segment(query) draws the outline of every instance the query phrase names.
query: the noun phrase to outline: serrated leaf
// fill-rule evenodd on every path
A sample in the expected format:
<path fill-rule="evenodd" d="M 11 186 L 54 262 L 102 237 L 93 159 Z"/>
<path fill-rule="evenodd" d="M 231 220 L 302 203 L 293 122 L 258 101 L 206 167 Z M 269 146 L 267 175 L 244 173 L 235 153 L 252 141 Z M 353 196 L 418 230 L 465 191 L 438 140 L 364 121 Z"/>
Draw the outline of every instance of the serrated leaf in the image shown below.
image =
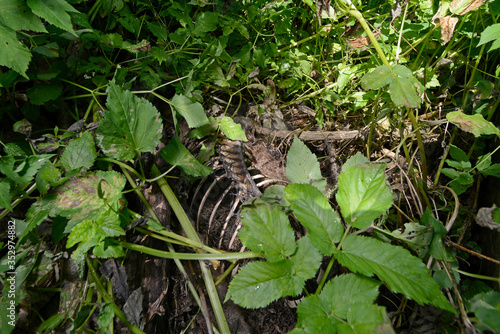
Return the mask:
<path fill-rule="evenodd" d="M 236 123 L 232 118 L 225 116 L 220 120 L 219 126 L 222 132 L 225 136 L 231 140 L 245 141 L 249 141 L 246 137 L 245 133 L 240 124 Z"/>
<path fill-rule="evenodd" d="M 202 105 L 198 102 L 192 102 L 187 96 L 181 95 L 176 94 L 170 102 L 171 107 L 174 114 L 178 114 L 182 116 L 187 122 L 190 128 L 196 128 L 204 125 L 209 123 L 209 122 Z"/>
<path fill-rule="evenodd" d="M 385 180 L 385 164 L 371 163 L 361 163 L 342 171 L 338 180 L 338 191 L 336 198 L 344 218 L 352 226 L 361 229 L 369 227 L 375 218 L 383 214 L 392 205 L 393 197 L 389 188 Z"/>
<path fill-rule="evenodd" d="M 453 124 L 457 126 L 462 130 L 471 133 L 476 137 L 483 135 L 487 135 L 494 134 L 500 137 L 500 130 L 495 127 L 494 124 L 484 119 L 482 115 L 478 114 L 472 115 L 467 115 L 460 111 L 456 111 L 452 112 L 449 112 L 446 116 L 449 121 Z"/>
<path fill-rule="evenodd" d="M 12 156 L 6 156 L 0 157 L 0 172 L 6 175 L 7 178 L 18 184 L 25 184 L 29 183 L 37 172 L 53 155 L 42 154 L 44 155 L 33 155 L 28 157 L 22 162 L 16 165 L 15 164 L 15 158 Z"/>
<path fill-rule="evenodd" d="M 51 210 L 50 215 L 53 216 L 60 215 L 69 219 L 72 224 L 68 225 L 68 229 L 72 228 L 74 224 L 84 220 L 94 220 L 99 218 L 110 207 L 116 211 L 120 210 L 120 205 L 119 201 L 122 197 L 122 190 L 126 182 L 124 177 L 119 173 L 112 171 L 107 172 L 103 171 L 91 172 L 79 177 L 72 177 L 63 184 L 47 195 L 40 202 L 41 207 Z M 99 198 L 97 190 L 100 184 L 103 194 L 103 198 Z"/>
<path fill-rule="evenodd" d="M 299 304 L 297 310 L 298 316 L 297 327 L 304 329 L 309 333 L 333 333 L 340 332 L 337 327 L 343 322 L 339 319 L 347 319 L 349 324 L 356 323 L 360 323 L 358 319 L 354 317 L 351 311 L 355 305 L 362 305 L 363 311 L 359 313 L 368 318 L 368 313 L 375 312 L 370 307 L 378 295 L 378 290 L 380 282 L 358 275 L 352 274 L 348 274 L 335 277 L 327 283 L 320 294 L 307 297 Z M 383 321 L 383 316 L 380 322 L 373 324 L 372 329 Z M 378 315 L 379 310 L 375 311 Z"/>
<path fill-rule="evenodd" d="M 97 323 L 100 329 L 104 329 L 109 326 L 112 322 L 114 318 L 115 313 L 111 303 L 104 303 L 101 308 L 98 316 Z"/>
<path fill-rule="evenodd" d="M 421 99 L 417 92 L 416 88 L 413 81 L 409 78 L 396 76 L 390 84 L 389 89 L 391 100 L 398 106 L 404 106 L 410 108 L 414 108 L 418 107 L 421 103 Z"/>
<path fill-rule="evenodd" d="M 326 197 L 316 188 L 312 186 L 303 184 L 293 184 L 285 187 L 285 194 L 286 198 L 290 203 L 294 214 L 298 219 L 308 230 L 310 239 L 313 245 L 324 255 L 332 255 L 335 247 L 335 244 L 339 242 L 343 233 L 343 227 L 340 218 L 330 205 Z"/>
<path fill-rule="evenodd" d="M 66 244 L 66 248 L 72 248 L 76 243 L 86 242 L 95 237 L 96 231 L 94 222 L 89 220 L 85 220 L 76 225 L 72 230 L 68 237 L 67 243 Z"/>
<path fill-rule="evenodd" d="M 10 184 L 4 180 L 0 180 L 0 207 L 3 208 L 7 209 L 8 211 L 12 211 L 11 200 L 12 200 L 10 196 Z"/>
<path fill-rule="evenodd" d="M 42 1 L 36 0 L 27 0 L 27 4 L 35 14 L 41 17 L 50 23 L 57 27 L 61 29 L 69 32 L 76 36 L 77 36 L 73 28 L 72 22 L 68 12 L 78 13 L 78 11 L 64 0 L 46 0 Z"/>
<path fill-rule="evenodd" d="M 289 223 L 287 215 L 279 209 L 272 207 L 260 200 L 256 199 L 252 204 L 244 207 L 241 211 L 241 218 L 243 225 L 238 234 L 243 244 L 253 251 L 260 252 L 264 252 L 264 256 L 268 261 L 273 262 L 281 261 L 295 252 L 296 247 L 294 233 Z"/>
<path fill-rule="evenodd" d="M 83 167 L 88 169 L 93 165 L 97 155 L 94 141 L 92 136 L 89 132 L 85 132 L 80 138 L 75 139 L 70 142 L 63 153 L 61 157 L 61 163 L 64 168 L 69 171 Z"/>
<path fill-rule="evenodd" d="M 213 31 L 217 29 L 217 27 L 219 20 L 218 14 L 215 12 L 201 12 L 197 17 L 195 23 L 195 27 L 193 31 L 193 34 L 198 37 L 204 35 L 205 33 Z"/>
<path fill-rule="evenodd" d="M 42 105 L 48 101 L 57 99 L 61 95 L 62 91 L 61 87 L 56 84 L 38 84 L 33 87 L 29 89 L 26 94 L 30 102 L 34 105 Z"/>
<path fill-rule="evenodd" d="M 391 233 L 392 236 L 402 242 L 408 245 L 408 248 L 416 252 L 418 257 L 423 258 L 426 254 L 429 246 L 432 240 L 433 234 L 433 228 L 430 226 L 426 226 L 416 223 L 404 223 L 404 231 L 396 230 Z"/>
<path fill-rule="evenodd" d="M 108 88 L 108 94 L 107 104 L 108 110 L 104 111 L 104 118 L 100 123 L 96 134 L 96 138 L 100 147 L 106 155 L 119 160 L 130 160 L 137 156 L 142 152 L 148 152 L 154 150 L 161 138 L 162 132 L 162 122 L 158 110 L 148 101 L 142 98 L 138 98 L 129 91 L 125 91 L 119 86 L 111 82 Z"/>
<path fill-rule="evenodd" d="M 255 308 L 264 307 L 275 300 L 285 296 L 297 296 L 302 290 L 305 283 L 301 277 L 292 275 L 292 263 L 288 260 L 277 262 L 263 262 L 259 261 L 250 263 L 241 269 L 231 282 L 227 293 L 226 300 L 231 299 L 237 304 L 246 308 Z"/>
<path fill-rule="evenodd" d="M 315 276 L 321 264 L 322 256 L 312 244 L 310 240 L 309 236 L 305 236 L 298 240 L 297 245 L 297 249 L 295 253 L 290 258 L 292 265 L 292 271 L 294 275 L 298 275 L 306 281 L 311 278 Z"/>
<path fill-rule="evenodd" d="M 191 175 L 197 177 L 204 177 L 210 175 L 213 171 L 212 169 L 200 163 L 179 140 L 178 136 L 174 136 L 171 140 L 169 144 L 160 151 L 162 158 L 167 162 L 173 166 L 176 166 L 182 169 L 186 174 Z"/>
<path fill-rule="evenodd" d="M 286 176 L 293 183 L 302 183 L 311 185 L 315 187 L 321 192 L 325 191 L 326 185 L 326 180 L 322 177 L 321 172 L 317 158 L 301 140 L 295 137 L 287 155 Z"/>
<path fill-rule="evenodd" d="M 3 50 L 0 53 L 0 65 L 9 67 L 27 79 L 29 78 L 26 74 L 32 55 L 28 48 L 24 45 L 17 39 L 16 32 L 10 28 L 5 26 L 0 23 L 0 48 Z"/>
<path fill-rule="evenodd" d="M 439 308 L 455 313 L 453 308 L 441 292 L 437 283 L 430 275 L 428 270 L 420 259 L 411 255 L 409 251 L 401 247 L 384 243 L 375 239 L 351 235 L 346 238 L 342 244 L 342 250 L 334 255 L 340 263 L 352 271 L 368 276 L 377 275 L 393 292 L 400 293 L 420 304 L 431 304 Z"/>
<path fill-rule="evenodd" d="M 4 150 L 7 155 L 10 155 L 16 157 L 26 157 L 26 155 L 25 151 L 20 148 L 17 144 L 13 143 L 6 143 L 4 147 Z"/>
<path fill-rule="evenodd" d="M 393 78 L 393 75 L 389 66 L 385 65 L 377 66 L 372 72 L 365 74 L 361 79 L 362 88 L 366 90 L 371 89 L 375 90 L 383 87 L 392 82 Z"/>
<path fill-rule="evenodd" d="M 33 14 L 29 7 L 27 6 L 25 1 L 21 0 L 0 0 L 0 22 L 14 30 L 29 30 L 37 32 L 47 32 L 40 18 Z"/>
<path fill-rule="evenodd" d="M 63 183 L 68 177 L 62 178 L 60 170 L 49 162 L 46 162 L 40 169 L 36 177 L 36 185 L 41 194 L 45 194 L 51 187 L 57 186 Z"/>

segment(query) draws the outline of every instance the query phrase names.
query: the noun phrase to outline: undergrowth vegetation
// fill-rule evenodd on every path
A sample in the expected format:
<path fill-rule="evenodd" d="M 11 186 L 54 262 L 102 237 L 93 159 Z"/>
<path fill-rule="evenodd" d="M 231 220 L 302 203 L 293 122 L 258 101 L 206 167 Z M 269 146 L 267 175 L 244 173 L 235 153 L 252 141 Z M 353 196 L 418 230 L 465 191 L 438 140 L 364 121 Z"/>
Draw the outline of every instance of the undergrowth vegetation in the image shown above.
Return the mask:
<path fill-rule="evenodd" d="M 498 113 L 500 81 L 500 0 L 413 1 L 280 1 L 0 0 L 0 116 L 2 123 L 0 174 L 1 261 L 0 332 L 81 333 L 113 333 L 122 325 L 134 333 L 143 333 L 147 324 L 142 299 L 121 289 L 127 285 L 123 265 L 136 251 L 174 262 L 197 309 L 190 316 L 205 319 L 204 329 L 188 324 L 185 331 L 227 333 L 233 331 L 223 306 L 231 301 L 246 309 L 264 308 L 280 299 L 296 302 L 296 316 L 284 330 L 294 333 L 385 333 L 414 330 L 424 322 L 438 332 L 500 332 L 499 260 L 500 222 L 498 184 L 500 164 L 495 154 L 499 147 Z M 216 155 L 220 137 L 248 143 L 249 130 L 239 124 L 237 116 L 250 118 L 261 127 L 290 134 L 281 141 L 269 137 L 286 156 L 286 181 L 266 187 L 261 198 L 253 198 L 240 206 L 242 251 L 222 249 L 210 244 L 190 218 L 183 189 L 214 173 L 208 162 Z M 147 200 L 145 190 L 153 184 L 159 188 L 173 216 L 167 223 Z M 327 134 L 357 130 L 357 137 L 333 142 Z M 164 241 L 165 251 L 142 244 L 148 238 Z M 314 132 L 325 135 L 312 142 L 301 141 L 301 134 Z M 216 287 L 228 283 L 226 298 L 220 296 Z M 60 269 L 69 263 L 75 268 L 71 276 Z M 106 259 L 116 259 L 114 269 L 108 269 Z M 332 159 L 342 172 L 332 172 Z M 191 142 L 201 143 L 194 151 Z"/>

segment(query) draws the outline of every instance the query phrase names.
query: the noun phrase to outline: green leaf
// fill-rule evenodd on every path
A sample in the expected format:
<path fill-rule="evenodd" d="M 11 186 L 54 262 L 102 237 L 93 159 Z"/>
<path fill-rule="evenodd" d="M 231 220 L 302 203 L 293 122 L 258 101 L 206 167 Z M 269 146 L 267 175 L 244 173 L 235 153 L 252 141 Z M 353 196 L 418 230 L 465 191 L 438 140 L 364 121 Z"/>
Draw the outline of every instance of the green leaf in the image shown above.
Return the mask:
<path fill-rule="evenodd" d="M 390 84 L 389 90 L 392 101 L 398 106 L 404 106 L 410 108 L 414 108 L 418 107 L 421 103 L 421 99 L 417 92 L 416 88 L 413 81 L 408 78 L 396 76 Z"/>
<path fill-rule="evenodd" d="M 231 299 L 237 304 L 246 308 L 255 308 L 264 307 L 275 300 L 285 296 L 297 296 L 302 290 L 305 282 L 300 276 L 292 274 L 292 264 L 290 260 L 286 260 L 278 262 L 252 262 L 242 268 L 230 283 L 227 295 L 226 300 Z"/>
<path fill-rule="evenodd" d="M 40 169 L 36 177 L 36 185 L 38 190 L 43 194 L 47 193 L 51 186 L 53 187 L 58 186 L 64 182 L 65 182 L 68 177 L 61 177 L 61 172 L 58 168 L 54 166 L 50 162 L 46 162 Z"/>
<path fill-rule="evenodd" d="M 478 114 L 472 115 L 467 115 L 460 111 L 456 111 L 452 112 L 449 112 L 446 116 L 449 121 L 453 124 L 457 126 L 462 130 L 471 133 L 476 137 L 483 135 L 487 135 L 494 134 L 500 137 L 500 130 L 495 127 L 494 124 L 484 119 L 482 115 Z"/>
<path fill-rule="evenodd" d="M 186 120 L 190 128 L 196 128 L 209 123 L 209 121 L 206 115 L 202 105 L 198 102 L 193 102 L 185 96 L 176 94 L 170 102 L 170 104 L 175 115 L 179 114 Z"/>
<path fill-rule="evenodd" d="M 70 142 L 63 153 L 61 157 L 61 163 L 64 168 L 69 171 L 83 167 L 88 169 L 93 165 L 97 155 L 94 141 L 92 136 L 89 132 L 85 132 L 80 138 L 75 139 Z"/>
<path fill-rule="evenodd" d="M 215 31 L 217 28 L 219 20 L 218 14 L 215 12 L 201 12 L 197 17 L 195 23 L 195 27 L 193 31 L 193 35 L 197 36 L 201 36 L 208 32 Z"/>
<path fill-rule="evenodd" d="M 391 233 L 392 236 L 398 240 L 408 245 L 411 250 L 415 251 L 420 258 L 423 258 L 426 254 L 433 237 L 433 228 L 430 226 L 426 226 L 416 223 L 404 223 L 404 231 L 396 230 Z"/>
<path fill-rule="evenodd" d="M 393 79 L 393 75 L 389 66 L 385 65 L 377 66 L 372 72 L 366 74 L 362 77 L 361 82 L 363 89 L 368 90 L 374 90 L 379 89 L 391 83 Z"/>
<path fill-rule="evenodd" d="M 432 226 L 434 232 L 432 238 L 430 246 L 430 253 L 434 258 L 438 260 L 443 260 L 450 261 L 453 259 L 448 254 L 443 244 L 443 240 L 447 233 L 446 229 L 441 221 L 434 218 L 429 208 L 427 208 L 421 218 L 421 225 Z"/>
<path fill-rule="evenodd" d="M 24 160 L 19 164 L 15 167 L 15 158 L 12 156 L 6 156 L 0 157 L 0 172 L 6 175 L 7 178 L 16 183 L 21 185 L 29 183 L 33 178 L 33 177 L 41 167 L 43 165 L 54 155 L 51 154 L 45 154 L 41 155 L 34 155 L 30 156 Z"/>
<path fill-rule="evenodd" d="M 299 276 L 306 281 L 311 278 L 315 276 L 321 264 L 322 260 L 322 256 L 313 245 L 310 240 L 309 236 L 303 236 L 297 243 L 297 249 L 295 253 L 290 258 L 292 265 L 292 270 L 293 274 Z"/>
<path fill-rule="evenodd" d="M 107 211 L 98 217 L 96 221 L 86 220 L 81 222 L 74 227 L 69 235 L 66 247 L 70 248 L 76 244 L 89 241 L 96 237 L 101 240 L 107 237 L 113 237 L 126 234 L 121 227 L 118 214 L 109 208 Z"/>
<path fill-rule="evenodd" d="M 295 137 L 287 155 L 286 176 L 293 183 L 300 183 L 313 185 L 315 187 L 321 192 L 325 191 L 326 185 L 326 180 L 322 177 L 320 168 L 316 157 L 301 140 Z"/>
<path fill-rule="evenodd" d="M 241 219 L 244 226 L 240 230 L 238 235 L 244 245 L 253 251 L 259 252 L 263 252 L 266 259 L 271 262 L 276 262 L 282 260 L 291 255 L 295 252 L 295 240 L 294 233 L 289 223 L 287 215 L 278 208 L 271 207 L 259 199 L 253 201 L 251 205 L 246 205 L 241 211 Z"/>
<path fill-rule="evenodd" d="M 222 132 L 225 136 L 231 140 L 248 141 L 246 137 L 245 133 L 240 124 L 236 123 L 232 118 L 225 116 L 220 120 L 220 121 L 219 125 Z"/>
<path fill-rule="evenodd" d="M 316 188 L 312 186 L 303 184 L 293 184 L 285 187 L 285 194 L 286 198 L 290 203 L 294 214 L 298 219 L 308 230 L 310 239 L 313 245 L 324 255 L 332 255 L 336 243 L 340 242 L 343 232 L 343 226 L 339 216 L 333 209 L 328 202 L 327 198 Z"/>
<path fill-rule="evenodd" d="M 499 23 L 488 26 L 485 29 L 481 34 L 480 40 L 478 44 L 478 46 L 485 44 L 491 41 L 496 41 L 500 39 L 500 23 Z M 491 51 L 492 49 L 488 50 Z"/>
<path fill-rule="evenodd" d="M 33 14 L 29 7 L 27 6 L 25 1 L 21 0 L 0 0 L 0 22 L 6 26 L 14 30 L 28 30 L 38 32 L 47 32 L 40 18 Z"/>
<path fill-rule="evenodd" d="M 78 13 L 78 11 L 64 0 L 46 0 L 42 1 L 36 0 L 27 0 L 27 4 L 35 14 L 39 16 L 48 21 L 48 22 L 61 29 L 69 32 L 76 36 L 77 36 L 73 28 L 72 22 L 68 12 Z"/>
<path fill-rule="evenodd" d="M 42 105 L 48 101 L 57 99 L 61 95 L 62 91 L 60 85 L 54 84 L 38 84 L 33 87 L 29 89 L 26 94 L 30 101 L 34 105 Z"/>
<path fill-rule="evenodd" d="M 392 205 L 393 197 L 389 188 L 385 180 L 385 164 L 373 163 L 362 163 L 351 167 L 341 173 L 338 180 L 338 192 L 336 196 L 337 201 L 341 209 L 342 214 L 345 220 L 354 227 L 361 229 L 365 229 L 371 225 L 374 219 L 383 214 Z"/>
<path fill-rule="evenodd" d="M 3 208 L 7 209 L 8 211 L 12 211 L 11 201 L 12 201 L 10 194 L 10 184 L 4 180 L 0 180 L 0 207 Z"/>
<path fill-rule="evenodd" d="M 179 140 L 178 136 L 174 136 L 171 140 L 169 144 L 160 151 L 162 158 L 167 162 L 173 166 L 177 166 L 184 172 L 189 175 L 196 177 L 204 177 L 210 175 L 213 171 L 212 169 L 200 163 L 183 144 Z"/>
<path fill-rule="evenodd" d="M 467 154 L 463 150 L 452 144 L 450 144 L 450 154 L 453 159 L 457 161 L 469 162 L 469 158 Z"/>
<path fill-rule="evenodd" d="M 17 39 L 16 32 L 10 28 L 5 26 L 0 23 L 0 48 L 3 50 L 0 53 L 0 65 L 9 67 L 27 79 L 28 79 L 26 72 L 32 56 L 28 48 L 24 45 Z"/>
<path fill-rule="evenodd" d="M 485 331 L 490 331 L 492 330 L 497 333 L 500 332 L 500 293 L 495 291 L 491 291 L 486 293 L 482 293 L 475 295 L 471 302 L 471 309 L 482 324 L 479 324 L 478 329 Z"/>
<path fill-rule="evenodd" d="M 352 312 L 360 306 L 362 310 L 360 313 L 366 320 L 370 319 L 372 323 L 374 317 L 377 321 L 371 324 L 371 333 L 377 325 L 383 322 L 383 308 L 377 308 L 373 303 L 378 295 L 378 289 L 381 283 L 369 278 L 354 274 L 348 274 L 335 277 L 327 283 L 319 295 L 312 295 L 304 299 L 298 306 L 297 310 L 298 316 L 297 327 L 306 330 L 307 333 L 344 333 L 337 328 L 342 324 L 341 319 L 347 319 L 348 324 L 361 323 Z"/>
<path fill-rule="evenodd" d="M 51 210 L 50 215 L 53 217 L 60 215 L 69 219 L 73 223 L 68 225 L 67 229 L 71 229 L 77 223 L 84 220 L 94 220 L 99 218 L 110 207 L 117 212 L 121 208 L 119 201 L 122 197 L 122 191 L 126 182 L 125 178 L 119 173 L 112 171 L 107 172 L 103 171 L 91 172 L 79 177 L 72 177 L 52 192 L 42 198 L 40 205 L 44 208 Z M 100 199 L 97 189 L 100 184 L 104 196 Z"/>
<path fill-rule="evenodd" d="M 106 155 L 119 160 L 130 160 L 137 156 L 142 152 L 148 152 L 154 150 L 161 138 L 162 132 L 162 122 L 158 110 L 148 101 L 142 98 L 138 98 L 129 91 L 122 90 L 121 87 L 111 82 L 108 88 L 108 94 L 107 104 L 108 110 L 104 111 L 104 118 L 100 123 L 96 134 L 96 138 L 100 147 Z"/>
<path fill-rule="evenodd" d="M 484 176 L 491 176 L 500 177 L 500 164 L 492 164 L 492 165 L 485 169 L 480 171 Z"/>
<path fill-rule="evenodd" d="M 89 220 L 85 220 L 75 226 L 72 230 L 68 237 L 66 245 L 67 248 L 70 248 L 76 244 L 82 242 L 86 242 L 92 239 L 96 233 L 95 223 Z"/>
<path fill-rule="evenodd" d="M 104 329 L 111 325 L 115 315 L 113 307 L 112 307 L 111 303 L 104 303 L 101 308 L 98 316 L 97 323 L 100 329 Z"/>
<path fill-rule="evenodd" d="M 400 293 L 420 304 L 431 304 L 439 308 L 455 313 L 453 308 L 441 292 L 437 283 L 430 275 L 428 270 L 420 259 L 411 255 L 407 250 L 401 247 L 384 243 L 375 239 L 364 237 L 349 235 L 342 244 L 342 250 L 334 255 L 340 263 L 352 271 L 368 276 L 377 275 L 393 292 Z"/>

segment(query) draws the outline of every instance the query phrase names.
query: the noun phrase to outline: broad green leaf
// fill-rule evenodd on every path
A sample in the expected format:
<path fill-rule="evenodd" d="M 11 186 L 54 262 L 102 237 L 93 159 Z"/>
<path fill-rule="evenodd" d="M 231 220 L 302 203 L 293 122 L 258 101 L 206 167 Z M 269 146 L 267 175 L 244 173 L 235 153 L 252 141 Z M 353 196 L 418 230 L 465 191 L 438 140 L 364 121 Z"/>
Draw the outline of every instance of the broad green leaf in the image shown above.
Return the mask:
<path fill-rule="evenodd" d="M 33 87 L 29 89 L 26 94 L 30 102 L 34 105 L 42 105 L 48 101 L 57 99 L 61 95 L 62 91 L 60 85 L 54 84 L 38 84 Z"/>
<path fill-rule="evenodd" d="M 179 140 L 178 136 L 174 136 L 171 140 L 169 144 L 160 151 L 162 158 L 167 162 L 173 166 L 177 166 L 187 174 L 196 177 L 204 177 L 210 175 L 213 171 L 212 169 L 200 163 Z"/>
<path fill-rule="evenodd" d="M 396 230 L 391 233 L 392 236 L 401 242 L 405 243 L 411 250 L 415 251 L 420 258 L 423 258 L 426 254 L 433 237 L 433 228 L 430 226 L 426 226 L 416 223 L 404 223 L 404 231 Z"/>
<path fill-rule="evenodd" d="M 0 23 L 2 23 L 6 26 L 14 30 L 28 30 L 38 32 L 47 32 L 40 18 L 33 14 L 29 7 L 26 5 L 26 1 L 20 0 L 0 0 Z"/>
<path fill-rule="evenodd" d="M 264 194 L 259 198 L 262 200 L 274 206 L 279 207 L 286 212 L 289 211 L 290 203 L 286 200 L 285 193 L 285 187 L 282 185 L 272 185 L 265 189 Z"/>
<path fill-rule="evenodd" d="M 32 56 L 28 48 L 24 45 L 17 39 L 16 32 L 10 28 L 5 26 L 0 23 L 0 48 L 3 50 L 0 53 L 0 65 L 9 67 L 27 79 L 28 79 L 26 72 Z"/>
<path fill-rule="evenodd" d="M 21 185 L 29 183 L 33 178 L 33 177 L 41 167 L 43 165 L 54 155 L 51 154 L 44 154 L 40 155 L 34 155 L 30 156 L 16 166 L 15 163 L 15 158 L 12 156 L 6 156 L 0 157 L 0 170 L 7 178 L 16 183 Z"/>
<path fill-rule="evenodd" d="M 481 323 L 478 324 L 478 329 L 485 331 L 490 331 L 492 330 L 497 333 L 500 332 L 500 293 L 495 291 L 491 291 L 486 293 L 482 293 L 475 295 L 471 302 L 470 308 L 475 314 L 478 319 Z"/>
<path fill-rule="evenodd" d="M 75 226 L 69 235 L 66 247 L 69 248 L 77 243 L 86 242 L 96 237 L 100 239 L 103 239 L 107 237 L 113 237 L 126 234 L 121 227 L 118 214 L 109 208 L 108 210 L 98 217 L 95 221 L 85 220 Z"/>
<path fill-rule="evenodd" d="M 500 164 L 493 164 L 487 168 L 483 170 L 480 170 L 481 174 L 482 174 L 485 176 L 491 176 L 500 177 Z"/>
<path fill-rule="evenodd" d="M 69 32 L 76 36 L 77 36 L 73 28 L 72 22 L 68 12 L 78 13 L 78 11 L 64 0 L 46 0 L 42 1 L 36 0 L 27 0 L 27 4 L 35 14 L 41 17 L 50 23 L 57 27 L 61 29 Z"/>
<path fill-rule="evenodd" d="M 460 111 L 456 111 L 452 112 L 449 112 L 446 116 L 449 121 L 453 124 L 457 126 L 462 130 L 471 133 L 476 137 L 483 135 L 487 135 L 494 134 L 500 137 L 500 130 L 495 127 L 491 122 L 485 120 L 483 116 L 479 114 L 471 115 L 467 115 Z"/>
<path fill-rule="evenodd" d="M 247 141 L 247 139 L 245 133 L 240 124 L 236 123 L 232 118 L 225 116 L 220 120 L 220 121 L 219 125 L 222 132 L 225 136 L 231 140 Z"/>
<path fill-rule="evenodd" d="M 75 139 L 70 142 L 63 153 L 61 157 L 61 163 L 64 168 L 69 171 L 83 167 L 88 169 L 93 165 L 95 160 L 97 156 L 94 140 L 92 136 L 89 132 L 85 132 L 80 138 Z"/>
<path fill-rule="evenodd" d="M 111 82 L 108 88 L 108 94 L 107 104 L 108 110 L 104 111 L 104 118 L 100 123 L 96 133 L 96 138 L 100 146 L 105 154 L 118 160 L 130 160 L 137 156 L 142 152 L 148 152 L 154 150 L 161 138 L 162 132 L 162 124 L 159 112 L 150 102 L 142 98 L 138 98 L 129 91 L 122 90 L 121 87 Z"/>
<path fill-rule="evenodd" d="M 263 252 L 266 259 L 271 262 L 275 262 L 280 261 L 293 254 L 296 248 L 294 233 L 288 221 L 288 217 L 284 212 L 277 208 L 272 207 L 262 201 L 257 199 L 250 205 L 243 207 L 241 214 L 241 219 L 244 225 L 239 232 L 239 237 L 244 245 L 253 251 L 259 252 Z"/>
<path fill-rule="evenodd" d="M 10 194 L 10 184 L 4 180 L 0 180 L 0 208 L 4 208 L 8 210 L 8 211 L 12 211 L 11 201 L 12 201 Z"/>
<path fill-rule="evenodd" d="M 312 295 L 304 299 L 298 306 L 297 310 L 298 316 L 297 327 L 305 330 L 309 333 L 344 333 L 337 327 L 342 323 L 339 319 L 346 319 L 350 325 L 361 322 L 353 313 L 353 308 L 357 309 L 356 305 L 359 305 L 363 310 L 359 315 L 371 319 L 375 318 L 380 320 L 371 324 L 371 329 L 383 322 L 383 316 L 379 317 L 379 312 L 383 314 L 383 308 L 379 309 L 374 309 L 371 307 L 378 295 L 378 289 L 381 283 L 369 278 L 354 274 L 347 274 L 338 276 L 329 281 L 325 286 L 319 295 Z"/>
<path fill-rule="evenodd" d="M 182 116 L 187 121 L 189 128 L 196 128 L 209 123 L 209 121 L 206 115 L 202 105 L 198 102 L 192 102 L 187 96 L 181 95 L 176 94 L 170 102 L 171 107 L 174 114 L 178 114 Z"/>
<path fill-rule="evenodd" d="M 100 329 L 104 329 L 110 325 L 113 321 L 115 315 L 114 310 L 114 309 L 111 304 L 112 303 L 104 303 L 101 308 L 98 316 L 97 323 Z"/>
<path fill-rule="evenodd" d="M 230 283 L 227 295 L 226 300 L 231 299 L 237 304 L 246 308 L 255 308 L 264 307 L 275 300 L 285 296 L 296 296 L 301 293 L 305 282 L 300 276 L 292 274 L 292 264 L 290 260 L 286 260 L 278 262 L 252 262 L 242 268 Z"/>
<path fill-rule="evenodd" d="M 358 165 L 365 164 L 370 162 L 370 160 L 361 153 L 359 152 L 353 156 L 346 161 L 342 166 L 342 172 L 346 172 L 351 168 Z"/>
<path fill-rule="evenodd" d="M 409 79 L 413 77 L 413 74 L 410 69 L 405 66 L 401 65 L 395 65 L 392 70 L 395 75 L 401 78 L 407 78 Z"/>
<path fill-rule="evenodd" d="M 452 144 L 450 146 L 450 154 L 453 159 L 457 161 L 460 161 L 469 162 L 469 158 L 467 154 L 463 150 Z"/>
<path fill-rule="evenodd" d="M 385 180 L 385 164 L 373 163 L 356 164 L 339 175 L 338 184 L 338 192 L 336 196 L 337 201 L 341 209 L 342 214 L 347 223 L 354 227 L 361 229 L 367 228 L 372 224 L 373 220 L 384 213 L 392 205 L 393 197 L 389 188 Z"/>
<path fill-rule="evenodd" d="M 293 184 L 285 187 L 285 194 L 286 198 L 290 203 L 294 214 L 298 219 L 308 230 L 311 242 L 323 255 L 332 255 L 336 243 L 340 242 L 343 232 L 343 226 L 339 216 L 333 209 L 328 202 L 327 198 L 316 188 L 312 186 L 304 184 Z"/>
<path fill-rule="evenodd" d="M 208 32 L 210 32 L 216 30 L 218 25 L 219 19 L 219 15 L 215 12 L 201 12 L 197 17 L 195 23 L 195 28 L 192 33 L 196 36 L 201 36 Z"/>
<path fill-rule="evenodd" d="M 293 275 L 298 275 L 306 281 L 311 278 L 315 276 L 321 264 L 322 256 L 312 244 L 310 240 L 309 236 L 303 236 L 297 243 L 297 249 L 295 253 L 289 258 L 292 263 L 292 269 Z"/>
<path fill-rule="evenodd" d="M 393 75 L 389 66 L 385 65 L 377 66 L 372 72 L 366 74 L 361 78 L 361 82 L 363 89 L 368 90 L 368 89 L 373 90 L 379 89 L 391 83 L 393 79 Z"/>
<path fill-rule="evenodd" d="M 317 158 L 299 138 L 295 137 L 287 155 L 286 176 L 293 183 L 300 183 L 312 185 L 317 188 L 321 193 L 326 189 L 326 180 L 322 177 L 321 172 Z"/>
<path fill-rule="evenodd" d="M 66 245 L 67 248 L 70 248 L 76 244 L 81 242 L 85 242 L 94 238 L 96 233 L 96 229 L 93 222 L 89 220 L 85 220 L 75 226 L 72 230 L 68 237 Z"/>
<path fill-rule="evenodd" d="M 126 182 L 125 178 L 119 173 L 112 171 L 107 172 L 103 171 L 91 172 L 79 177 L 72 177 L 63 184 L 47 195 L 42 199 L 40 204 L 42 208 L 48 208 L 52 217 L 59 215 L 70 219 L 71 224 L 66 228 L 71 230 L 75 223 L 85 220 L 94 220 L 98 218 L 111 207 L 114 211 L 119 211 L 120 207 L 119 201 L 122 197 L 122 190 Z M 104 195 L 103 198 L 99 198 L 98 189 L 99 185 Z"/>
<path fill-rule="evenodd" d="M 377 275 L 393 292 L 400 293 L 420 304 L 431 304 L 439 308 L 455 313 L 453 308 L 440 290 L 438 284 L 430 275 L 428 270 L 420 259 L 411 255 L 409 251 L 401 247 L 387 244 L 372 238 L 351 235 L 346 238 L 342 244 L 342 250 L 335 254 L 335 256 L 339 262 L 350 270 L 368 276 Z"/>
<path fill-rule="evenodd" d="M 398 106 L 404 106 L 410 108 L 414 108 L 418 107 L 421 103 L 421 99 L 417 92 L 416 88 L 413 81 L 409 78 L 396 76 L 391 82 L 389 87 L 389 91 L 391 96 L 391 100 Z"/>
<path fill-rule="evenodd" d="M 53 187 L 58 186 L 67 180 L 68 177 L 61 177 L 61 171 L 57 167 L 53 166 L 51 162 L 46 162 L 40 169 L 36 177 L 36 185 L 38 190 L 43 194 L 47 193 L 51 186 Z"/>

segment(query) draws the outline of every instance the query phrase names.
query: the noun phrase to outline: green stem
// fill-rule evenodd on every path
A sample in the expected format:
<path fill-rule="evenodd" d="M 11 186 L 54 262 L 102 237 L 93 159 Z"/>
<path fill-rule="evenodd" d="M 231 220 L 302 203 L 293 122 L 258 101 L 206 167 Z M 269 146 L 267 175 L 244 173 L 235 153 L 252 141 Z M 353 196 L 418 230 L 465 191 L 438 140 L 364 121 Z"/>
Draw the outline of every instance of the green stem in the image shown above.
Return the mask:
<path fill-rule="evenodd" d="M 261 257 L 263 255 L 258 252 L 228 253 L 209 254 L 207 253 L 173 253 L 159 250 L 151 248 L 141 245 L 137 245 L 132 243 L 124 242 L 118 242 L 121 246 L 128 249 L 163 258 L 169 259 L 188 260 L 235 260 L 240 259 Z"/>

